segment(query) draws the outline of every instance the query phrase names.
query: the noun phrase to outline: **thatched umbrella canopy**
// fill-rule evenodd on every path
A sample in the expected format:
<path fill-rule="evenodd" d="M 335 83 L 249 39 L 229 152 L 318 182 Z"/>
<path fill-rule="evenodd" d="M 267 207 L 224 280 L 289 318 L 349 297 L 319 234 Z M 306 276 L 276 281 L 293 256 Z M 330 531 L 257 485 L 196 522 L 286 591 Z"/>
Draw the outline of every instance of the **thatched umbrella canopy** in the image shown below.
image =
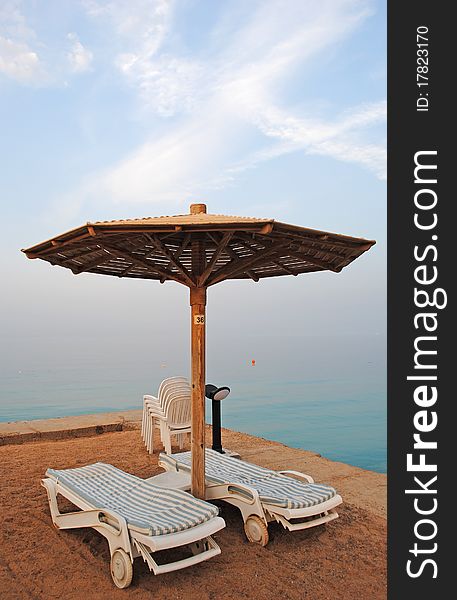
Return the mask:
<path fill-rule="evenodd" d="M 266 219 L 207 214 L 205 204 L 192 204 L 188 215 L 96 222 L 84 225 L 24 250 L 29 259 L 39 258 L 71 270 L 76 275 L 84 272 L 121 277 L 158 280 L 162 283 L 170 279 L 190 288 L 192 343 L 192 493 L 203 499 L 205 495 L 204 441 L 205 409 L 205 313 L 207 288 L 227 279 L 251 279 L 256 282 L 263 278 L 323 271 L 339 272 L 371 247 L 375 241 L 300 227 Z"/>

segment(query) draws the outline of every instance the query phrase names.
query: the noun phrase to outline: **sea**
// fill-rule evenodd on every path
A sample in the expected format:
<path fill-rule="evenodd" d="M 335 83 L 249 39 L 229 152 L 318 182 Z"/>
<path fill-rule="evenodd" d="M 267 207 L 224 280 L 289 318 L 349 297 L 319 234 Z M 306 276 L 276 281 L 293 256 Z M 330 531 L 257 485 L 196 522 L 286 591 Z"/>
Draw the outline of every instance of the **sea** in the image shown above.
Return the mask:
<path fill-rule="evenodd" d="M 231 393 L 222 403 L 222 426 L 280 442 L 292 447 L 314 451 L 328 458 L 382 473 L 386 473 L 386 380 L 385 335 L 319 336 L 296 339 L 273 338 L 265 336 L 253 338 L 247 348 L 241 350 L 233 340 L 210 340 L 215 351 L 208 351 L 207 366 L 207 382 L 231 387 Z M 124 344 L 122 353 L 116 352 L 116 344 L 105 340 L 103 345 L 90 343 L 83 347 L 62 346 L 62 341 L 49 339 L 42 351 L 27 352 L 24 348 L 13 348 L 5 353 L 0 370 L 0 421 L 40 419 L 141 408 L 143 394 L 155 394 L 161 380 L 172 375 L 189 375 L 188 352 L 169 353 L 161 357 L 160 348 L 154 347 L 149 351 L 138 351 L 133 342 L 130 347 Z M 211 423 L 211 404 L 207 401 L 207 421 Z"/>

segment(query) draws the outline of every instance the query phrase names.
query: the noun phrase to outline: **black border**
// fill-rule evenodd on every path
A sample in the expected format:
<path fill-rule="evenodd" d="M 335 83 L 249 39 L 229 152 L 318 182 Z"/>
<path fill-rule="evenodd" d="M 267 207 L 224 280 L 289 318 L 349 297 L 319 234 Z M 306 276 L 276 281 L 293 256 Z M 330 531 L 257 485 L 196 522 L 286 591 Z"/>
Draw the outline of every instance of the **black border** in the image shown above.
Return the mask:
<path fill-rule="evenodd" d="M 453 165 L 454 152 L 451 147 L 452 130 L 456 131 L 452 92 L 455 76 L 453 44 L 457 36 L 451 15 L 452 3 L 438 2 L 389 0 L 388 5 L 388 598 L 438 599 L 455 597 L 455 587 L 450 580 L 454 558 L 453 545 L 456 528 L 454 512 L 457 484 L 457 468 L 452 464 L 456 454 L 454 441 L 457 437 L 452 408 L 456 397 L 451 381 L 451 368 L 457 369 L 457 354 L 453 348 L 455 327 L 453 319 L 451 287 L 456 269 L 451 264 L 453 253 L 453 239 L 456 235 L 453 218 L 456 195 L 451 186 L 451 179 L 457 170 Z M 426 567 L 421 576 L 413 579 L 406 572 L 406 561 L 414 556 L 408 552 L 415 542 L 414 525 L 421 517 L 414 511 L 413 496 L 404 493 L 410 488 L 414 476 L 406 471 L 406 454 L 412 452 L 414 427 L 413 418 L 418 409 L 413 399 L 415 384 L 405 379 L 413 373 L 414 339 L 418 334 L 414 327 L 414 269 L 417 265 L 412 254 L 415 245 L 427 246 L 432 232 L 419 231 L 413 224 L 414 196 L 418 186 L 414 182 L 414 156 L 417 151 L 437 149 L 437 162 L 438 224 L 433 233 L 438 235 L 437 245 L 438 286 L 447 290 L 448 304 L 444 310 L 437 310 L 439 322 L 437 331 L 438 399 L 435 408 L 438 415 L 438 427 L 429 439 L 438 439 L 438 449 L 431 452 L 438 466 L 437 492 L 438 510 L 433 516 L 438 526 L 436 554 L 428 555 L 436 560 L 438 571 L 436 579 L 432 577 L 433 569 Z M 416 84 L 417 48 L 416 29 L 424 24 L 429 30 L 429 111 L 416 112 L 416 102 L 419 89 Z"/>

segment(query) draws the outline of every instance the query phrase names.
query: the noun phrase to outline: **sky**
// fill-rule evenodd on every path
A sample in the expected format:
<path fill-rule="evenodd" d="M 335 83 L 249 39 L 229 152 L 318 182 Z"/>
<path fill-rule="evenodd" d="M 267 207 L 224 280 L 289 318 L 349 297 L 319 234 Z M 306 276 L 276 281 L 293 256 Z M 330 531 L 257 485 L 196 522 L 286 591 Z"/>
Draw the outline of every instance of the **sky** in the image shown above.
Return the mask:
<path fill-rule="evenodd" d="M 137 353 L 171 361 L 188 355 L 188 291 L 178 284 L 79 275 L 24 256 L 19 250 L 89 221 L 187 213 L 191 202 L 205 202 L 210 213 L 256 216 L 377 240 L 377 245 L 341 273 L 323 273 L 258 282 L 225 282 L 211 289 L 208 298 L 208 352 L 229 361 L 244 347 L 248 357 L 268 341 L 276 361 L 297 352 L 317 337 L 338 336 L 353 345 L 368 344 L 369 337 L 385 337 L 386 249 L 386 9 L 384 1 L 360 0 L 228 0 L 221 2 L 194 0 L 33 0 L 1 0 L 0 9 L 0 195 L 3 228 L 0 246 L 2 261 L 1 325 L 4 363 L 14 368 L 46 359 L 50 364 L 76 361 L 90 348 L 91 355 L 101 354 L 120 368 Z"/>

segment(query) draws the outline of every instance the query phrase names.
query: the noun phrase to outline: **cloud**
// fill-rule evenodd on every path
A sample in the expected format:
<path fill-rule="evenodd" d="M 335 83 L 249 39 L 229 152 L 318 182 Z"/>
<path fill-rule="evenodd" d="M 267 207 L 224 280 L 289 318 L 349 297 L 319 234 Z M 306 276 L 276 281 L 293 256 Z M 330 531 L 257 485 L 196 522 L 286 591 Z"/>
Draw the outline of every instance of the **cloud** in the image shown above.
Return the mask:
<path fill-rule="evenodd" d="M 341 161 L 354 163 L 369 170 L 377 177 L 385 178 L 385 148 L 378 128 L 385 123 L 385 101 L 371 102 L 346 109 L 338 115 L 318 116 L 304 106 L 288 106 L 287 97 L 298 76 L 303 77 L 307 67 L 319 60 L 319 53 L 336 48 L 349 37 L 371 14 L 371 3 L 363 0 L 302 0 L 288 3 L 288 10 L 280 0 L 262 1 L 245 8 L 244 4 L 216 25 L 203 48 L 193 54 L 181 44 L 173 43 L 179 36 L 174 26 L 174 3 L 162 0 L 132 0 L 134 19 L 126 18 L 128 3 L 86 2 L 86 9 L 92 18 L 107 18 L 126 50 L 118 53 L 113 60 L 121 75 L 135 91 L 144 110 L 168 121 L 167 129 L 159 135 L 155 132 L 139 147 L 121 160 L 87 179 L 79 192 L 86 202 L 126 204 L 181 203 L 202 195 L 209 190 L 226 186 L 244 171 L 286 153 L 297 152 L 326 156 Z"/>
<path fill-rule="evenodd" d="M 179 112 L 188 111 L 194 106 L 195 83 L 205 71 L 200 63 L 186 56 L 177 56 L 164 51 L 163 47 L 171 30 L 175 3 L 169 0 L 135 0 L 115 2 L 98 2 L 94 0 L 86 0 L 84 5 L 89 16 L 98 20 L 104 19 L 109 21 L 125 50 L 116 54 L 114 61 L 116 67 L 131 87 L 137 91 L 143 107 L 153 111 L 162 117 L 169 117 Z"/>
<path fill-rule="evenodd" d="M 169 133 L 155 141 L 149 141 L 142 145 L 127 158 L 88 179 L 84 187 L 83 194 L 89 199 L 94 197 L 107 199 L 107 203 L 123 204 L 168 203 L 180 204 L 187 201 L 203 190 L 219 187 L 218 175 L 222 166 L 235 160 L 234 148 L 238 147 L 237 139 L 239 132 L 236 121 L 227 118 L 215 110 L 188 121 L 185 125 L 174 127 Z M 225 143 L 221 145 L 221 135 Z"/>
<path fill-rule="evenodd" d="M 24 43 L 18 43 L 0 36 L 0 72 L 9 77 L 21 83 L 33 83 L 38 81 L 42 73 L 42 69 L 38 55 L 34 52 Z"/>
<path fill-rule="evenodd" d="M 22 2 L 19 0 L 3 0 L 0 4 L 0 27 L 4 36 L 11 39 L 28 40 L 35 38 L 35 33 L 27 24 L 26 19 L 20 9 Z"/>
<path fill-rule="evenodd" d="M 172 14 L 174 4 L 173 0 L 117 0 L 113 1 L 83 0 L 82 3 L 86 12 L 90 17 L 102 19 L 104 22 L 109 21 L 117 34 L 127 39 L 134 40 L 134 44 L 139 48 L 143 48 L 152 54 L 157 50 L 169 29 L 169 25 Z"/>
<path fill-rule="evenodd" d="M 89 70 L 93 59 L 93 55 L 91 51 L 84 47 L 80 41 L 76 33 L 72 32 L 67 35 L 67 39 L 71 42 L 71 47 L 67 55 L 72 71 L 79 73 Z"/>
<path fill-rule="evenodd" d="M 138 89 L 143 106 L 147 109 L 151 109 L 162 117 L 169 117 L 181 112 L 191 112 L 196 103 L 195 92 L 195 82 L 204 77 L 205 69 L 195 61 L 179 58 L 163 56 L 158 60 L 152 60 L 148 57 L 132 54 L 119 55 L 116 64 L 132 86 Z"/>
<path fill-rule="evenodd" d="M 0 4 L 0 73 L 22 84 L 38 84 L 46 78 L 45 70 L 36 51 L 31 48 L 30 43 L 34 41 L 35 35 L 32 29 L 27 26 L 25 18 L 19 9 L 19 2 L 11 1 Z"/>
<path fill-rule="evenodd" d="M 275 139 L 275 144 L 247 156 L 239 161 L 238 152 L 244 130 L 235 115 L 216 108 L 188 121 L 186 126 L 180 125 L 158 140 L 145 143 L 127 158 L 93 177 L 87 184 L 85 193 L 91 196 L 102 196 L 115 203 L 141 204 L 159 202 L 185 203 L 199 194 L 226 186 L 242 172 L 281 155 L 301 150 L 311 154 L 323 155 L 346 162 L 356 163 L 372 171 L 380 178 L 385 178 L 385 150 L 384 146 L 357 141 L 356 130 L 358 126 L 376 123 L 381 117 L 382 109 L 377 103 L 371 107 L 364 106 L 331 123 L 300 120 L 271 109 L 264 115 L 265 119 L 258 127 L 268 137 Z"/>
<path fill-rule="evenodd" d="M 341 115 L 339 119 L 328 121 L 298 118 L 274 107 L 270 107 L 259 115 L 257 120 L 259 128 L 266 136 L 279 140 L 280 144 L 264 155 L 252 157 L 251 162 L 256 163 L 271 157 L 299 150 L 303 150 L 310 154 L 316 154 L 330 157 L 346 162 L 351 162 L 364 166 L 374 173 L 379 179 L 386 179 L 386 144 L 376 144 L 366 140 L 366 129 L 385 122 L 387 114 L 387 101 L 381 101 L 355 107 Z"/>
<path fill-rule="evenodd" d="M 68 64 L 72 73 L 81 73 L 89 70 L 93 57 L 92 52 L 83 46 L 76 33 L 70 33 L 66 36 L 70 43 L 70 48 L 65 56 L 61 51 L 61 44 L 60 37 L 47 39 L 45 43 L 38 39 L 34 30 L 28 26 L 27 21 L 20 9 L 22 3 L 14 0 L 7 1 L 0 5 L 0 72 L 19 83 L 26 85 L 59 85 L 66 81 L 66 77 L 68 73 Z"/>

